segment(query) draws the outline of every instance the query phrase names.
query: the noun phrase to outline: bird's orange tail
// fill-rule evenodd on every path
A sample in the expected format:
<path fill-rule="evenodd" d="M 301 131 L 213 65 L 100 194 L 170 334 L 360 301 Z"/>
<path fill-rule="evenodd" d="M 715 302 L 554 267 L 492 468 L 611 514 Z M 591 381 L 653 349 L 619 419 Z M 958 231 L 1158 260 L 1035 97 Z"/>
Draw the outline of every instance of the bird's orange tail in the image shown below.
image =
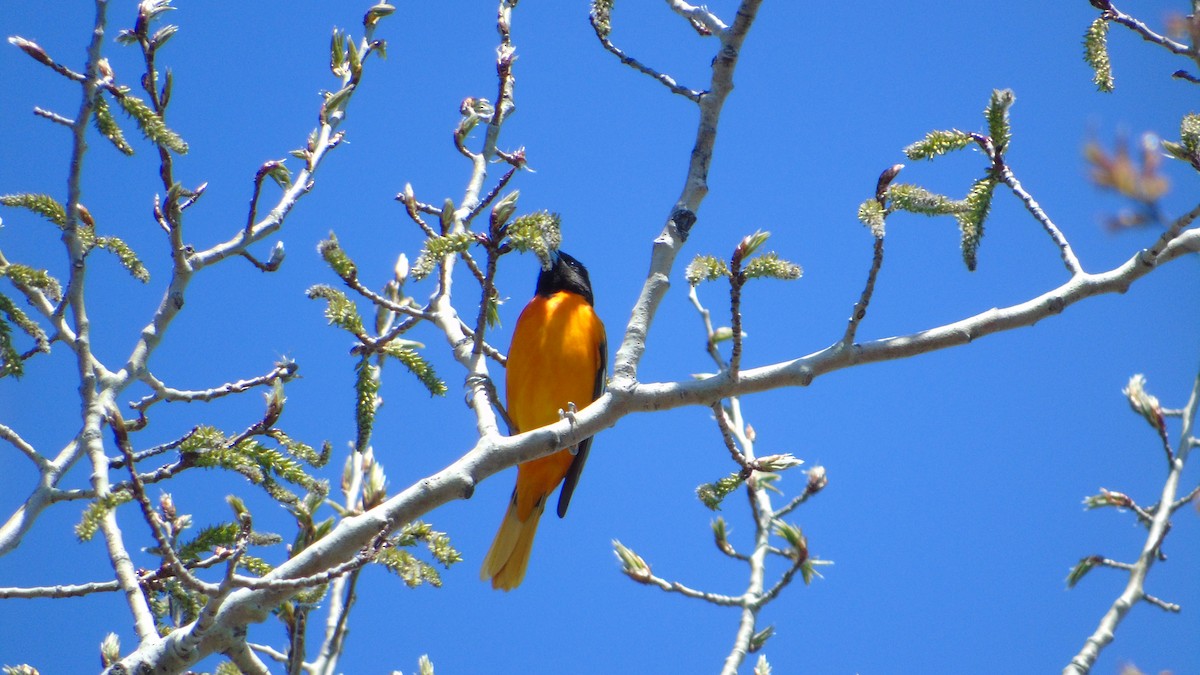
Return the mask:
<path fill-rule="evenodd" d="M 497 534 L 484 560 L 480 577 L 485 580 L 490 578 L 493 589 L 511 590 L 519 586 L 525 575 L 537 527 L 545 505 L 545 498 L 540 498 L 527 519 L 523 521 L 519 519 L 516 493 L 510 504 Z"/>

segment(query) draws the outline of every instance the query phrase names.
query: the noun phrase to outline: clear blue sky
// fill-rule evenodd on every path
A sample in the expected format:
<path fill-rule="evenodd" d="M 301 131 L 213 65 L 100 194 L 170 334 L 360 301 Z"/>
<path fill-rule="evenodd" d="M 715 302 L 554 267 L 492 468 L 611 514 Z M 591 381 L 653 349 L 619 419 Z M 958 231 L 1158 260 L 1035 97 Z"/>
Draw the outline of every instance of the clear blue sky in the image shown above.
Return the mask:
<path fill-rule="evenodd" d="M 1081 500 L 1104 486 L 1153 504 L 1165 472 L 1153 432 L 1128 410 L 1120 388 L 1138 371 L 1167 406 L 1183 405 L 1200 356 L 1199 262 L 1186 258 L 1153 273 L 1124 295 L 1093 298 L 1037 325 L 936 354 L 830 374 L 810 385 L 743 400 L 762 452 L 789 452 L 828 469 L 829 488 L 793 515 L 818 558 L 835 561 L 810 588 L 795 583 L 761 617 L 778 628 L 765 652 L 778 673 L 1058 672 L 1126 583 L 1123 573 L 1099 569 L 1070 592 L 1063 579 L 1079 557 L 1095 553 L 1130 561 L 1144 541 L 1130 514 L 1082 511 Z M 1186 65 L 1120 29 L 1111 34 L 1117 93 L 1098 95 L 1081 57 L 1081 35 L 1097 12 L 1086 2 L 918 2 L 901 3 L 765 3 L 747 44 L 722 121 L 706 199 L 649 339 L 642 381 L 676 380 L 711 368 L 681 272 L 694 253 L 727 254 L 743 234 L 769 228 L 772 247 L 806 269 L 798 283 L 755 283 L 746 291 L 746 365 L 766 364 L 820 350 L 839 337 L 870 262 L 871 238 L 854 213 L 902 148 L 933 128 L 978 129 L 992 88 L 1014 88 L 1012 168 L 1072 241 L 1087 271 L 1109 270 L 1152 241 L 1156 232 L 1110 233 L 1101 223 L 1124 204 L 1089 185 L 1081 150 L 1086 141 L 1153 131 L 1173 138 L 1197 91 L 1169 74 Z M 656 574 L 698 588 L 737 595 L 746 586 L 745 570 L 713 549 L 707 512 L 692 491 L 732 470 L 707 409 L 626 418 L 599 436 L 567 519 L 543 522 L 525 584 L 505 595 L 478 581 L 478 568 L 511 491 L 512 473 L 501 474 L 427 519 L 450 535 L 466 560 L 443 574 L 445 587 L 410 590 L 378 568 L 366 571 L 341 672 L 411 672 L 427 652 L 440 673 L 714 672 L 732 644 L 737 613 L 639 586 L 620 575 L 609 542 L 618 538 L 650 561 Z M 283 355 L 301 363 L 281 426 L 298 439 L 336 447 L 328 475 L 336 477 L 353 434 L 351 345 L 302 294 L 313 283 L 336 283 L 314 248 L 333 229 L 369 283 L 382 287 L 399 252 L 417 253 L 421 238 L 392 197 L 409 181 L 424 202 L 460 199 L 469 167 L 450 142 L 462 98 L 496 96 L 494 2 L 400 3 L 378 34 L 389 42 L 388 60 L 372 62 L 348 113 L 346 143 L 329 157 L 281 235 L 289 254 L 281 272 L 266 276 L 236 259 L 201 274 L 151 368 L 173 387 L 203 388 L 265 372 Z M 586 19 L 586 3 L 525 1 L 514 12 L 518 112 L 504 128 L 503 148 L 525 147 L 534 172 L 518 176 L 521 209 L 561 212 L 567 250 L 588 264 L 612 344 L 619 341 L 656 237 L 682 186 L 696 121 L 694 106 L 600 50 Z M 160 59 L 176 76 L 170 123 L 191 144 L 176 173 L 188 187 L 208 182 L 208 194 L 188 215 L 188 236 L 199 248 L 226 239 L 242 225 L 256 167 L 301 145 L 315 122 L 319 90 L 335 86 L 327 68 L 330 28 L 357 29 L 366 3 L 184 3 L 167 18 L 182 28 Z M 954 221 L 899 217 L 889 221 L 886 262 L 860 340 L 908 333 L 1030 298 L 1067 280 L 1056 249 L 1012 195 L 999 190 L 974 274 L 963 268 Z M 122 359 L 162 295 L 167 247 L 149 214 L 158 182 L 151 148 L 126 124 L 139 156 L 126 160 L 93 133 L 83 198 L 102 229 L 134 244 L 154 277 L 142 287 L 107 260 L 93 260 L 90 301 L 101 359 Z M 395 491 L 451 462 L 472 445 L 475 424 L 461 397 L 462 371 L 444 355 L 444 340 L 427 330 L 418 333 L 451 389 L 435 401 L 396 368 L 387 369 L 374 445 Z M 78 89 L 5 44 L 0 51 L 0 192 L 48 192 L 64 200 L 68 133 L 30 114 L 34 105 L 74 115 Z M 1094 671 L 1109 674 L 1129 660 L 1148 672 L 1200 673 L 1197 514 L 1181 510 L 1147 590 L 1185 607 L 1182 615 L 1135 607 Z M 95 670 L 100 639 L 113 630 L 135 645 L 129 615 L 117 595 L 73 600 L 0 602 L 0 664 L 32 663 L 48 674 Z M 31 360 L 24 380 L 0 382 L 0 420 L 52 455 L 74 436 L 79 416 L 68 352 Z M 49 509 L 17 552 L 0 559 L 0 586 L 76 583 L 103 578 L 107 565 L 102 542 L 76 543 L 71 531 L 82 504 Z M 694 88 L 704 88 L 714 47 L 660 3 L 625 3 L 615 9 L 613 39 L 626 50 Z M 31 38 L 67 65 L 80 68 L 92 18 L 90 2 L 6 2 L 0 33 Z M 235 476 L 190 475 L 167 488 L 201 524 L 226 517 L 225 494 L 248 495 L 259 529 L 288 531 L 280 510 Z M 255 394 L 213 405 L 160 405 L 138 448 L 176 438 L 200 421 L 239 431 L 261 413 L 261 398 Z M 63 270 L 63 255 L 53 227 L 6 208 L 0 248 L 11 260 Z M 912 164 L 901 177 L 960 197 L 986 164 L 977 152 Z M 513 255 L 501 268 L 501 347 L 533 286 L 536 262 Z M 6 518 L 35 484 L 28 461 L 0 447 L 0 517 Z M 1194 206 L 1198 176 L 1171 162 L 1167 214 Z M 121 83 L 137 85 L 137 53 L 107 40 L 106 50 Z M 736 546 L 752 531 L 743 498 L 725 506 Z M 1155 26 L 1187 3 L 1145 2 L 1130 8 Z M 111 36 L 133 22 L 136 2 L 111 2 Z M 251 629 L 252 641 L 282 645 L 282 629 L 272 620 Z M 131 510 L 122 521 L 134 549 L 150 540 Z M 714 285 L 701 296 L 716 311 L 727 304 Z M 735 2 L 715 0 L 711 7 L 730 22 Z M 792 495 L 804 485 L 796 472 L 780 485 Z M 88 472 L 80 465 L 66 483 L 85 486 Z M 470 314 L 474 298 L 459 295 L 459 310 Z"/>

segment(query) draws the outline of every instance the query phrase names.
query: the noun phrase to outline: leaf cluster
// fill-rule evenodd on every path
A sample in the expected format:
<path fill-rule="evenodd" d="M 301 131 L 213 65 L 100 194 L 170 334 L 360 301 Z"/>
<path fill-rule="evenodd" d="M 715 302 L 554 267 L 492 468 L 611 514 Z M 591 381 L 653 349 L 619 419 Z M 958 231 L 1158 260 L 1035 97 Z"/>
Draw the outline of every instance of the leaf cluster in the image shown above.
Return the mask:
<path fill-rule="evenodd" d="M 455 233 L 427 238 L 421 252 L 413 263 L 410 273 L 418 282 L 431 274 L 445 255 L 464 253 L 476 242 L 475 236 L 467 232 Z"/>
<path fill-rule="evenodd" d="M 541 211 L 519 217 L 505 228 L 505 240 L 514 249 L 522 253 L 531 251 L 537 255 L 544 269 L 551 265 L 551 253 L 559 248 L 562 242 L 561 227 L 561 218 L 558 214 L 545 211 Z"/>
<path fill-rule="evenodd" d="M 705 506 L 711 510 L 716 511 L 720 510 L 720 506 L 725 497 L 737 490 L 745 481 L 745 473 L 738 471 L 711 483 L 704 483 L 696 488 L 696 495 Z"/>
<path fill-rule="evenodd" d="M 309 491 L 327 491 L 323 483 L 306 472 L 305 466 L 319 467 L 329 459 L 329 445 L 319 455 L 309 446 L 296 442 L 280 433 L 263 432 L 262 436 L 276 440 L 282 449 L 267 446 L 254 438 L 230 438 L 212 426 L 202 426 L 179 446 L 180 453 L 191 460 L 194 466 L 227 470 L 239 473 L 253 484 L 263 488 L 274 500 L 287 504 L 294 504 L 300 500 L 284 483 L 294 485 Z"/>
<path fill-rule="evenodd" d="M 388 545 L 377 555 L 375 562 L 382 565 L 389 571 L 397 575 L 408 587 L 414 588 L 426 582 L 435 587 L 441 587 L 442 581 L 436 568 L 405 549 L 414 547 L 423 542 L 433 559 L 445 569 L 462 560 L 461 554 L 452 547 L 448 536 L 444 533 L 433 530 L 431 526 L 420 521 L 404 525 L 399 532 L 388 540 Z"/>
<path fill-rule="evenodd" d="M 23 375 L 24 356 L 17 351 L 13 342 L 12 325 L 34 340 L 36 352 L 49 352 L 50 348 L 49 338 L 39 325 L 22 310 L 6 295 L 0 293 L 0 377 L 11 376 L 18 378 Z M 15 264 L 0 268 L 0 276 L 6 276 L 6 272 L 14 272 Z M 57 289 L 57 283 L 47 276 L 48 280 L 54 284 L 53 288 Z M 25 282 L 17 282 L 18 286 L 25 285 L 35 285 Z M 26 266 L 25 270 L 38 274 Z"/>
<path fill-rule="evenodd" d="M 886 219 L 895 212 L 901 211 L 928 216 L 953 216 L 959 225 L 963 259 L 968 269 L 973 271 L 977 265 L 977 252 L 984 233 L 984 223 L 990 210 L 994 189 L 1001 179 L 998 171 L 1012 138 L 1009 110 L 1016 99 L 1011 90 L 994 90 L 984 111 L 988 134 L 984 136 L 955 129 L 930 131 L 923 138 L 903 148 L 905 155 L 912 160 L 929 160 L 977 145 L 985 150 L 992 162 L 983 176 L 974 182 L 963 199 L 955 199 L 928 190 L 918 185 L 891 182 L 901 165 L 895 166 L 876 194 L 859 205 L 857 217 L 878 239 L 885 236 Z"/>
<path fill-rule="evenodd" d="M 1162 144 L 1167 153 L 1174 158 L 1187 162 L 1196 170 L 1200 171 L 1200 115 L 1193 113 L 1189 113 L 1182 118 L 1180 130 L 1180 141 L 1176 142 L 1163 140 Z"/>
<path fill-rule="evenodd" d="M 132 501 L 133 497 L 132 492 L 125 490 L 112 491 L 100 498 L 94 500 L 84 509 L 80 522 L 75 525 L 74 531 L 77 539 L 81 542 L 90 541 L 99 530 L 103 520 L 112 510 L 121 505 Z"/>
<path fill-rule="evenodd" d="M 325 315 L 330 324 L 351 333 L 363 344 L 371 343 L 371 348 L 363 352 L 364 360 L 357 365 L 356 391 L 357 395 L 356 414 L 360 444 L 356 447 L 363 447 L 373 421 L 375 401 L 378 389 L 378 374 L 364 359 L 372 353 L 392 358 L 404 365 L 432 395 L 444 395 L 447 390 L 445 383 L 438 378 L 432 365 L 416 351 L 421 343 L 393 338 L 385 342 L 377 342 L 368 337 L 363 319 L 356 304 L 344 292 L 326 285 L 315 285 L 307 290 L 309 299 L 322 299 L 326 301 Z M 409 274 L 420 279 L 423 270 L 431 270 L 434 261 L 442 255 L 466 250 L 474 240 L 469 234 L 428 238 L 425 250 L 410 269 L 404 256 L 398 261 L 393 279 L 386 284 L 383 295 L 365 294 L 377 307 L 377 339 L 390 329 L 396 312 L 403 309 L 407 301 L 401 292 Z M 363 294 L 359 284 L 357 267 L 331 232 L 329 238 L 319 244 L 318 251 L 329 266 L 346 284 Z"/>
<path fill-rule="evenodd" d="M 134 251 L 120 238 L 113 236 L 98 236 L 95 231 L 95 221 L 90 212 L 81 204 L 77 206 L 78 218 L 73 233 L 84 249 L 85 255 L 94 249 L 104 250 L 115 255 L 123 267 L 136 279 L 144 283 L 149 282 L 149 272 Z M 68 221 L 66 208 L 51 196 L 44 194 L 21 193 L 19 194 L 0 195 L 0 205 L 25 209 L 45 218 L 62 230 L 66 230 Z M 36 278 L 42 281 L 41 286 L 46 287 L 60 288 L 59 283 L 43 271 L 39 271 Z M 27 275 L 27 279 L 34 280 L 33 276 Z"/>
<path fill-rule="evenodd" d="M 799 265 L 783 259 L 774 251 L 754 255 L 770 237 L 770 232 L 760 230 L 743 238 L 735 249 L 729 262 L 709 254 L 698 254 L 689 264 L 685 270 L 685 280 L 692 286 L 726 277 L 736 286 L 740 287 L 749 279 L 768 278 L 782 280 L 796 280 L 802 276 L 803 270 Z"/>
<path fill-rule="evenodd" d="M 1107 44 L 1108 21 L 1101 16 L 1092 22 L 1084 35 L 1084 60 L 1093 70 L 1093 80 L 1099 92 L 1110 93 L 1114 90 L 1114 79 Z"/>

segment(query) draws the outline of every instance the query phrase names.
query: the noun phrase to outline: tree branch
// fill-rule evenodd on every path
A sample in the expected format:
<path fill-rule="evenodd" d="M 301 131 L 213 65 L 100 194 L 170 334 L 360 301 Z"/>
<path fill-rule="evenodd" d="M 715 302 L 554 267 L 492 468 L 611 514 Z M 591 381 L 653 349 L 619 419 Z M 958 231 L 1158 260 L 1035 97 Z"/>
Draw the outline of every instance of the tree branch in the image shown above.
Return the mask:
<path fill-rule="evenodd" d="M 1103 8 L 1103 17 L 1126 27 L 1138 34 L 1146 41 L 1163 47 L 1176 54 L 1191 57 L 1196 55 L 1194 49 L 1153 31 L 1143 22 L 1119 10 L 1108 0 L 1093 0 L 1092 4 Z"/>
<path fill-rule="evenodd" d="M 1058 228 L 1044 211 L 1031 194 L 1026 191 L 1006 163 L 1001 161 L 1000 165 L 999 176 L 1002 182 L 1009 187 L 1016 196 L 1022 200 L 1030 214 L 1040 223 L 1059 249 L 1061 258 L 1068 271 L 1073 275 L 1082 273 L 1083 269 L 1070 244 Z"/>
<path fill-rule="evenodd" d="M 708 191 L 707 179 L 723 105 L 733 87 L 733 76 L 744 40 L 756 16 L 761 0 L 744 0 L 740 5 L 733 25 L 719 33 L 720 48 L 713 61 L 710 88 L 699 100 L 700 118 L 682 193 L 672 210 L 663 230 L 655 241 L 651 257 L 649 273 L 633 309 L 632 315 L 614 359 L 610 389 L 623 392 L 636 386 L 638 364 L 644 353 L 647 333 L 659 305 L 668 290 L 670 273 L 675 259 L 697 217 L 697 211 Z"/>
<path fill-rule="evenodd" d="M 1132 607 L 1139 601 L 1146 601 L 1168 611 L 1179 611 L 1179 607 L 1145 594 L 1145 581 L 1150 569 L 1159 557 L 1162 543 L 1170 527 L 1170 518 L 1174 510 L 1170 506 L 1175 500 L 1184 466 L 1192 446 L 1190 441 L 1196 421 L 1197 411 L 1200 406 L 1200 372 L 1194 382 L 1187 406 L 1184 410 L 1182 431 L 1175 455 L 1169 464 L 1169 469 L 1141 553 L 1136 563 L 1130 567 L 1128 580 L 1125 589 L 1112 604 L 1101 620 L 1095 631 L 1086 640 L 1083 646 L 1063 670 L 1064 675 L 1082 675 L 1089 672 L 1104 648 L 1114 639 L 1116 629 Z"/>
<path fill-rule="evenodd" d="M 150 387 L 155 393 L 129 405 L 133 409 L 142 412 L 158 401 L 182 402 L 209 401 L 229 395 L 242 393 L 255 387 L 272 385 L 277 380 L 286 382 L 294 378 L 298 367 L 295 362 L 286 361 L 276 365 L 270 373 L 256 377 L 223 384 L 206 390 L 181 390 L 170 387 L 155 377 L 148 371 L 144 371 L 139 379 Z"/>
<path fill-rule="evenodd" d="M 646 75 L 665 86 L 673 93 L 684 97 L 694 102 L 699 102 L 705 93 L 691 89 L 678 84 L 671 76 L 657 71 L 645 65 L 635 58 L 628 55 L 613 44 L 607 35 L 596 22 L 595 16 L 591 16 L 591 22 L 597 38 L 605 50 L 611 53 L 619 59 L 621 63 L 630 67 L 637 71 Z"/>
<path fill-rule="evenodd" d="M 0 439 L 7 441 L 15 447 L 34 463 L 40 473 L 45 473 L 50 467 L 50 461 L 42 455 L 31 445 L 20 436 L 17 432 L 6 425 L 0 424 Z"/>

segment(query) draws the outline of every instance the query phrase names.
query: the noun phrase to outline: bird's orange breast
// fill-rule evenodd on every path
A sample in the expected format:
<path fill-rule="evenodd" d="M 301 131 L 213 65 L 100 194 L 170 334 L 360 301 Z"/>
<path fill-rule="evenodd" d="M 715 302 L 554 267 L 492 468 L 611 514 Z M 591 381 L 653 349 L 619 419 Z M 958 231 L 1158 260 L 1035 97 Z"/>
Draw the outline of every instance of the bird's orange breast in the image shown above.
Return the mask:
<path fill-rule="evenodd" d="M 604 342 L 604 327 L 591 306 L 579 294 L 559 292 L 547 297 L 537 296 L 524 309 L 517 323 L 508 355 L 506 382 L 506 406 L 517 433 L 531 430 L 559 421 L 559 410 L 566 410 L 572 402 L 580 410 L 593 401 L 597 387 L 596 379 L 602 376 L 602 355 L 600 351 Z M 518 517 L 526 519 L 538 500 L 551 493 L 565 475 L 572 460 L 570 450 L 564 450 L 544 458 L 519 465 L 518 472 Z"/>

